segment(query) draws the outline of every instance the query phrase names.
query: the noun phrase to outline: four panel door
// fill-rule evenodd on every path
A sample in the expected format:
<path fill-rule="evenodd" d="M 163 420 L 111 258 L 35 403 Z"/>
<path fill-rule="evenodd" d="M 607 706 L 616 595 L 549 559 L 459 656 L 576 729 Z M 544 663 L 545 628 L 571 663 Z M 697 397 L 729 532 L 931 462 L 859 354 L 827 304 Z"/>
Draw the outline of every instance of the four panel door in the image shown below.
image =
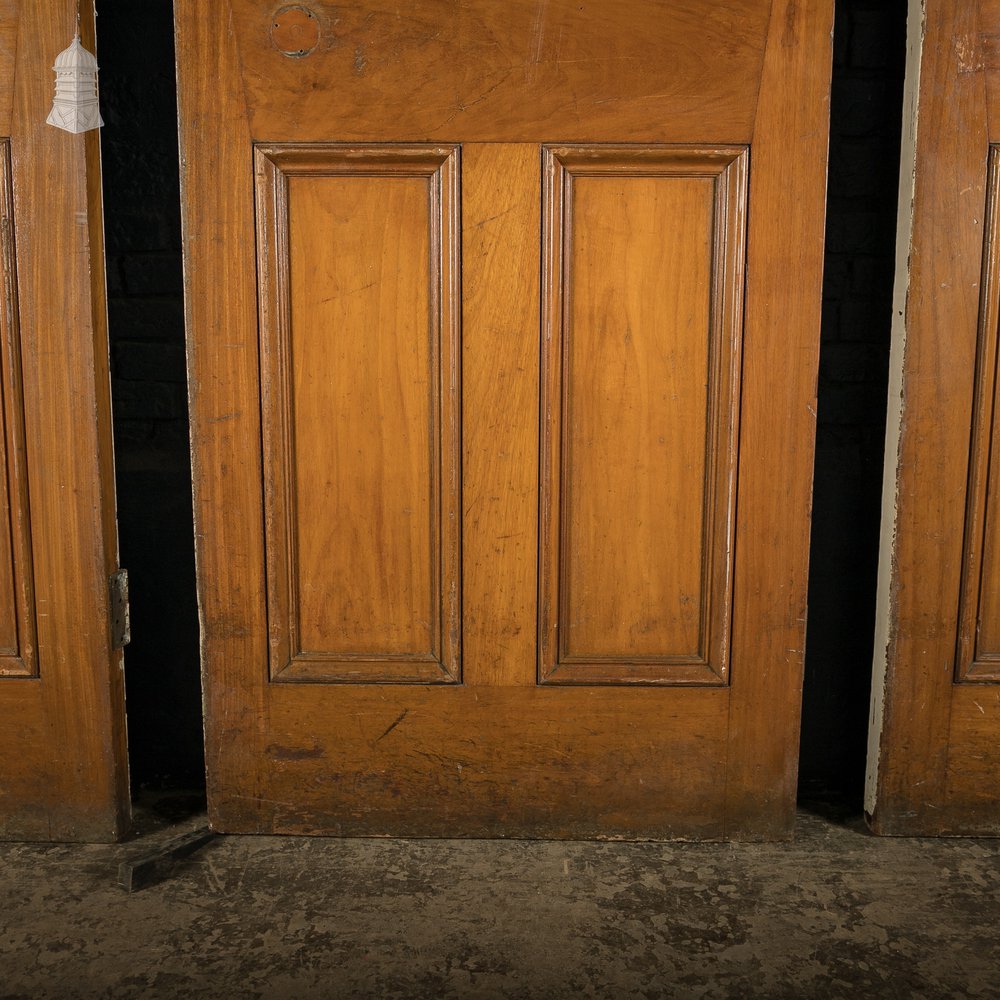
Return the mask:
<path fill-rule="evenodd" d="M 126 832 L 129 816 L 122 654 L 112 643 L 109 577 L 118 569 L 104 276 L 99 133 L 74 135 L 45 124 L 53 99 L 53 61 L 71 42 L 79 20 L 86 47 L 94 49 L 93 7 L 66 0 L 0 0 L 0 443 L 0 838 L 32 840 L 115 840 Z"/>
<path fill-rule="evenodd" d="M 997 775 L 1000 770 L 1000 564 L 998 560 L 998 324 L 1000 316 L 1000 6 L 995 0 L 927 0 L 922 11 L 911 10 L 906 138 L 901 176 L 902 226 L 897 240 L 904 266 L 898 271 L 887 439 L 882 545 L 866 809 L 876 832 L 902 835 L 997 834 L 1000 830 Z"/>
<path fill-rule="evenodd" d="M 276 8 L 258 0 L 178 1 L 177 26 L 194 484 L 211 821 L 218 831 L 471 836 L 786 838 L 793 820 L 804 626 L 821 274 L 832 4 L 826 0 L 515 2 L 314 3 Z"/>

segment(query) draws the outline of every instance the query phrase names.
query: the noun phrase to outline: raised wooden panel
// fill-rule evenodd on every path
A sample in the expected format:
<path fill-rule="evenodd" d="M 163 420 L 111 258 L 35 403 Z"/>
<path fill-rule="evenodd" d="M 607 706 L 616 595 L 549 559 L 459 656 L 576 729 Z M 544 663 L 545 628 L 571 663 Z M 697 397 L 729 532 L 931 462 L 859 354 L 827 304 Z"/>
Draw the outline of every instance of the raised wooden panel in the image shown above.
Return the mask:
<path fill-rule="evenodd" d="M 1000 494 L 1000 462 L 994 450 L 1000 441 L 997 424 L 1000 414 L 997 405 L 998 385 L 998 324 L 1000 317 L 1000 149 L 994 145 L 989 156 L 981 302 L 965 531 L 965 547 L 960 604 L 956 678 L 960 681 L 1000 681 L 1000 557 L 997 535 L 999 529 L 997 499 Z"/>
<path fill-rule="evenodd" d="M 543 458 L 540 636 L 540 679 L 550 683 L 722 684 L 727 683 L 741 346 L 747 153 L 745 147 L 704 148 L 563 146 L 544 149 Z"/>
<path fill-rule="evenodd" d="M 457 148 L 446 146 L 269 145 L 256 148 L 266 552 L 272 679 L 316 681 L 457 681 L 459 677 L 460 457 Z"/>
<path fill-rule="evenodd" d="M 997 376 L 998 322 L 1000 318 L 1000 179 L 1000 150 L 995 146 L 990 149 L 987 188 L 987 209 L 983 261 L 982 289 L 971 440 L 969 483 L 965 532 L 965 553 L 959 614 L 958 652 L 956 659 L 956 678 L 961 681 L 1000 681 L 1000 565 L 997 548 L 997 497 L 1000 490 L 1000 469 L 994 451 L 997 440 L 997 395 L 999 388 Z"/>
<path fill-rule="evenodd" d="M 37 671 L 35 624 L 24 434 L 23 392 L 21 377 L 19 323 L 16 284 L 16 266 L 9 142 L 5 140 L 0 143 L 0 297 L 0 416 L 3 425 L 0 435 L 0 547 L 0 677 L 35 676 Z"/>

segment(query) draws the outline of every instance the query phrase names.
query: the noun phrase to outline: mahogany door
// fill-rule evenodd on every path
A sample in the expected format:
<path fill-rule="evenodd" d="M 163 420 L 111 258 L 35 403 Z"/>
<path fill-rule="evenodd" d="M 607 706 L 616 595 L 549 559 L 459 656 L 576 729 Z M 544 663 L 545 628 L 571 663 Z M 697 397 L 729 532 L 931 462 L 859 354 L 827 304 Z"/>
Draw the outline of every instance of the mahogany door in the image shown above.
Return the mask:
<path fill-rule="evenodd" d="M 793 817 L 804 622 L 822 247 L 832 4 L 826 0 L 601 0 L 421 0 L 411 3 L 176 2 L 193 450 L 211 822 L 217 830 L 453 836 L 787 837 Z"/>
<path fill-rule="evenodd" d="M 53 59 L 73 41 L 79 4 L 74 0 L 0 0 L 0 368 L 0 838 L 50 840 L 112 840 L 123 834 L 129 820 L 122 655 L 111 643 L 109 577 L 118 568 L 107 346 L 98 132 L 74 135 L 45 124 L 53 96 Z M 80 11 L 84 44 L 93 50 L 93 8 L 85 1 Z"/>
<path fill-rule="evenodd" d="M 900 258 L 888 425 L 882 549 L 867 805 L 875 831 L 887 834 L 997 834 L 1000 830 L 1000 588 L 998 483 L 998 328 L 1000 305 L 1000 3 L 995 0 L 928 0 L 910 16 L 909 118 L 902 168 Z"/>

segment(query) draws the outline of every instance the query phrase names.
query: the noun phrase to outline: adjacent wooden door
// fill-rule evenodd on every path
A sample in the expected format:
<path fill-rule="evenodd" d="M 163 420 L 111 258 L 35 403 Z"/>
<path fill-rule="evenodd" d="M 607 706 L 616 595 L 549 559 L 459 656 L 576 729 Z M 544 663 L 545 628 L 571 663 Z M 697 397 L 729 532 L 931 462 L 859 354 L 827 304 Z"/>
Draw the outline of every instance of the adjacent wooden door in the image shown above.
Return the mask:
<path fill-rule="evenodd" d="M 122 654 L 111 646 L 108 579 L 118 566 L 107 349 L 99 134 L 72 135 L 45 124 L 53 96 L 53 61 L 73 39 L 79 6 L 84 44 L 93 49 L 93 4 L 67 0 L 0 0 L 0 410 L 0 838 L 42 840 L 116 840 L 129 821 Z"/>
<path fill-rule="evenodd" d="M 791 833 L 803 647 L 821 273 L 832 5 L 828 0 L 512 0 L 325 3 L 178 0 L 177 26 L 193 452 L 211 822 L 221 831 L 477 836 L 773 838 Z"/>
<path fill-rule="evenodd" d="M 997 0 L 927 0 L 921 7 L 911 3 L 907 133 L 903 156 L 896 317 L 889 408 L 879 606 L 867 803 L 874 830 L 887 834 L 997 834 L 1000 830 L 1000 571 L 997 543 L 1000 533 L 998 438 L 998 328 L 1000 309 L 1000 4 Z"/>

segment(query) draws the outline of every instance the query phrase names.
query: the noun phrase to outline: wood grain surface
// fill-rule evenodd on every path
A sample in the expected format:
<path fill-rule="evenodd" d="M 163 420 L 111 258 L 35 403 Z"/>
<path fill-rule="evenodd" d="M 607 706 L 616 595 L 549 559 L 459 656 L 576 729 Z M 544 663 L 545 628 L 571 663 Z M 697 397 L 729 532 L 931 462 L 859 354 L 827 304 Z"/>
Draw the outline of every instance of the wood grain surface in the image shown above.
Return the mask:
<path fill-rule="evenodd" d="M 273 40 L 273 6 L 256 0 L 234 0 L 229 30 L 240 54 L 242 83 L 251 135 L 261 141 L 540 141 L 620 141 L 629 135 L 640 141 L 733 143 L 750 141 L 771 3 L 755 0 L 706 3 L 702 0 L 620 0 L 589 5 L 563 0 L 507 0 L 503 3 L 414 0 L 404 5 L 384 0 L 345 4 L 321 0 L 305 4 L 319 22 L 320 40 L 308 58 L 287 58 Z"/>
<path fill-rule="evenodd" d="M 29 520 L 33 609 L 24 605 L 22 616 L 35 615 L 35 677 L 0 676 L 0 837 L 45 840 L 113 840 L 127 831 L 129 811 L 122 654 L 110 647 L 108 576 L 118 567 L 103 259 L 99 134 L 72 135 L 44 124 L 53 94 L 53 58 L 71 42 L 77 23 L 77 3 L 25 0 L 0 5 L 0 54 L 10 56 L 11 19 L 16 19 L 16 66 L 0 58 L 0 118 L 7 132 L 12 182 L 4 220 L 5 268 L 16 267 L 16 317 L 8 294 L 3 353 L 9 496 L 20 496 Z M 23 462 L 10 464 L 16 453 L 16 401 L 8 389 L 16 383 L 19 348 L 23 397 Z M 85 46 L 94 48 L 92 4 L 82 4 L 81 32 Z M 29 544 L 22 542 L 21 560 L 28 561 Z"/>
<path fill-rule="evenodd" d="M 823 218 L 832 5 L 825 0 L 662 5 L 642 0 L 599 4 L 422 0 L 409 6 L 312 4 L 321 39 L 311 54 L 286 57 L 270 41 L 271 7 L 248 0 L 204 5 L 176 3 L 192 430 L 211 824 L 220 831 L 477 836 L 781 838 L 791 834 L 801 677 Z M 613 658 L 611 670 L 570 685 L 539 683 L 540 564 L 569 580 L 566 657 Z M 606 176 L 577 177 L 570 223 L 553 226 L 552 149 L 575 146 L 607 165 Z M 454 630 L 455 684 L 405 673 L 436 640 L 427 610 L 461 608 Z M 268 667 L 296 645 L 338 658 L 334 672 L 275 674 Z M 418 161 L 427 142 L 451 151 L 438 167 L 442 195 L 412 164 L 392 175 L 378 160 Z M 266 161 L 290 149 L 287 219 Z M 342 660 L 380 649 L 379 665 L 366 676 L 344 674 Z M 294 641 L 273 601 L 278 591 L 302 627 Z M 701 683 L 677 676 L 683 659 L 700 658 Z M 554 323 L 553 287 L 569 287 Z M 570 459 L 551 464 L 556 437 Z M 557 357 L 565 388 L 549 384 Z M 442 565 L 437 592 L 426 566 Z M 451 577 L 446 553 L 462 555 Z"/>
<path fill-rule="evenodd" d="M 876 700 L 869 772 L 871 824 L 878 833 L 903 835 L 994 834 L 1000 831 L 1000 809 L 995 780 L 1000 763 L 1000 725 L 993 674 L 977 670 L 972 649 L 980 617 L 986 643 L 995 632 L 996 572 L 993 568 L 992 507 L 983 466 L 991 445 L 996 313 L 995 245 L 986 232 L 996 228 L 995 181 L 990 189 L 991 143 L 1000 140 L 991 72 L 987 71 L 988 36 L 1000 28 L 996 3 L 929 0 L 925 7 L 916 112 L 917 134 L 908 271 L 897 276 L 906 292 L 905 349 L 895 353 L 902 386 L 898 455 L 886 456 L 895 472 L 894 533 L 884 537 L 882 558 L 888 570 L 884 606 L 887 649 L 875 653 L 886 658 L 883 707 Z"/>
<path fill-rule="evenodd" d="M 543 468 L 540 570 L 540 677 L 549 683 L 723 683 L 728 674 L 731 569 L 741 353 L 747 151 L 598 146 L 546 149 L 544 208 L 546 224 L 543 301 Z"/>
<path fill-rule="evenodd" d="M 458 681 L 460 675 L 459 548 L 459 406 L 459 297 L 457 289 L 457 150 L 449 147 L 280 147 L 257 148 L 262 391 L 265 449 L 265 516 L 273 678 L 312 680 Z"/>

